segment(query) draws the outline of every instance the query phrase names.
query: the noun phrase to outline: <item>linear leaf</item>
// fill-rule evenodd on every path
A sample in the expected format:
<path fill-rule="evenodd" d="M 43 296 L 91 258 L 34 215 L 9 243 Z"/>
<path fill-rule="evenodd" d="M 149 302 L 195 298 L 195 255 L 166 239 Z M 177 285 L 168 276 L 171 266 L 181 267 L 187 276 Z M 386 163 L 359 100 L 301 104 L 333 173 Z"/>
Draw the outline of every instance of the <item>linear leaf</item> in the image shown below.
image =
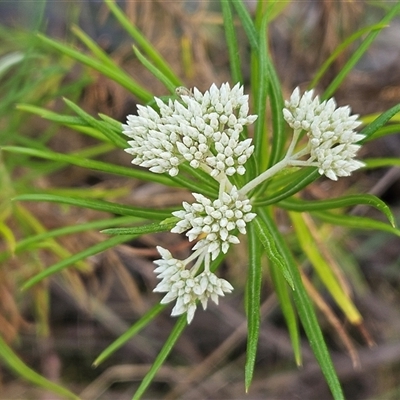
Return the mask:
<path fill-rule="evenodd" d="M 361 324 L 362 318 L 359 312 L 350 298 L 346 295 L 329 265 L 320 252 L 303 219 L 302 214 L 291 212 L 289 214 L 294 226 L 299 244 L 313 266 L 319 277 L 336 302 L 348 319 L 353 325 Z"/>
<path fill-rule="evenodd" d="M 276 294 L 279 300 L 280 306 L 288 329 L 296 363 L 298 366 L 302 365 L 301 343 L 298 324 L 295 310 L 293 306 L 291 298 L 289 294 L 289 287 L 283 275 L 275 263 L 270 263 L 269 269 Z"/>
<path fill-rule="evenodd" d="M 288 267 L 293 278 L 294 289 L 292 293 L 298 313 L 312 349 L 324 375 L 335 400 L 344 400 L 342 390 L 329 353 L 324 340 L 313 306 L 305 289 L 295 260 L 289 248 L 281 234 L 278 230 L 274 222 L 266 210 L 259 208 L 257 212 L 260 219 L 262 219 L 266 227 L 270 233 L 275 243 L 278 250 Z"/>
<path fill-rule="evenodd" d="M 400 158 L 394 158 L 387 157 L 383 158 L 373 158 L 362 160 L 366 164 L 364 168 L 369 169 L 379 168 L 384 167 L 399 167 L 400 165 Z"/>
<path fill-rule="evenodd" d="M 364 40 L 358 47 L 346 63 L 341 69 L 340 73 L 336 76 L 320 98 L 325 99 L 331 97 L 344 80 L 348 74 L 354 67 L 368 49 L 372 43 L 379 34 L 380 30 L 375 30 L 370 32 Z M 389 12 L 383 17 L 379 24 L 383 25 L 387 25 L 392 18 L 400 11 L 400 3 L 397 3 L 397 5 L 393 6 Z"/>
<path fill-rule="evenodd" d="M 261 244 L 257 237 L 257 233 L 255 227 L 251 224 L 248 230 L 249 256 L 249 263 L 246 286 L 247 323 L 248 327 L 245 374 L 245 384 L 246 392 L 248 391 L 253 377 L 259 336 L 260 324 L 260 306 L 261 296 L 262 270 L 261 259 L 262 253 Z"/>
<path fill-rule="evenodd" d="M 327 210 L 336 208 L 347 207 L 363 204 L 374 207 L 385 214 L 392 226 L 396 228 L 396 223 L 395 218 L 389 207 L 384 202 L 374 195 L 368 194 L 362 194 L 360 195 L 349 195 L 333 199 L 323 200 L 307 201 L 295 198 L 286 199 L 278 203 L 279 207 L 289 210 L 304 212 L 302 211 L 310 211 Z"/>
<path fill-rule="evenodd" d="M 130 240 L 136 236 L 133 235 L 126 235 L 122 236 L 115 236 L 105 240 L 91 247 L 62 260 L 56 263 L 37 274 L 28 280 L 22 285 L 21 289 L 26 290 L 30 288 L 38 283 L 44 279 L 56 273 L 57 273 L 81 260 L 82 260 L 116 246 Z"/>
<path fill-rule="evenodd" d="M 160 174 L 156 174 L 143 170 L 134 168 L 130 168 L 103 162 L 80 157 L 74 155 L 58 153 L 47 150 L 38 150 L 30 148 L 11 146 L 3 146 L 2 150 L 14 153 L 23 154 L 55 161 L 59 162 L 63 162 L 89 169 L 96 170 L 112 174 L 125 176 L 142 180 L 155 182 L 170 186 L 179 186 L 171 180 L 168 176 Z"/>
<path fill-rule="evenodd" d="M 150 323 L 166 306 L 162 304 L 158 304 L 153 307 L 127 330 L 106 348 L 100 354 L 93 363 L 93 367 L 97 367 L 111 355 L 120 348 L 134 336 L 138 333 Z"/>
<path fill-rule="evenodd" d="M 266 225 L 263 219 L 257 217 L 250 223 L 254 225 L 256 230 L 259 238 L 265 249 L 268 258 L 278 266 L 286 280 L 292 289 L 294 288 L 293 283 L 293 279 L 284 259 L 277 249 L 274 239 Z M 259 210 L 257 208 L 256 213 L 258 214 Z"/>
<path fill-rule="evenodd" d="M 114 68 L 82 53 L 82 52 L 62 43 L 49 38 L 41 34 L 37 34 L 38 38 L 43 42 L 60 52 L 75 60 L 96 70 L 118 83 L 136 96 L 142 101 L 147 102 L 153 98 L 152 94 L 145 89 L 134 80 L 126 73 L 118 67 Z"/>
<path fill-rule="evenodd" d="M 54 382 L 48 380 L 33 370 L 24 363 L 14 352 L 7 344 L 0 334 L 0 358 L 2 359 L 3 363 L 7 365 L 10 370 L 17 374 L 17 376 L 22 378 L 36 386 L 41 387 L 46 390 L 54 393 L 67 399 L 79 400 L 79 397 L 71 392 L 67 389 L 59 385 Z"/>
<path fill-rule="evenodd" d="M 151 233 L 161 232 L 168 231 L 175 226 L 177 221 L 173 222 L 163 223 L 156 223 L 138 226 L 134 227 L 118 228 L 111 228 L 102 230 L 101 233 L 112 235 L 141 235 Z"/>
<path fill-rule="evenodd" d="M 258 115 L 257 121 L 255 122 L 254 139 L 253 138 L 255 148 L 254 155 L 257 161 L 257 165 L 260 169 L 259 173 L 266 169 L 267 165 L 267 151 L 266 120 L 266 107 L 268 88 L 270 83 L 268 74 L 267 33 L 266 35 L 268 19 L 266 14 L 262 21 L 259 34 L 259 50 L 257 53 L 257 85 L 256 96 L 254 100 L 255 113 Z"/>
<path fill-rule="evenodd" d="M 230 0 L 231 4 L 233 5 L 245 31 L 251 47 L 252 47 L 253 51 L 258 51 L 258 34 L 248 10 L 242 1 L 243 0 Z M 226 1 L 222 0 L 220 1 Z"/>
<path fill-rule="evenodd" d="M 293 174 L 292 181 L 292 182 L 283 188 L 265 198 L 256 199 L 253 203 L 256 206 L 264 206 L 268 205 L 275 204 L 297 193 L 314 181 L 320 176 L 317 169 L 310 167 Z"/>
<path fill-rule="evenodd" d="M 374 134 L 377 130 L 387 123 L 393 116 L 400 112 L 400 104 L 397 104 L 377 117 L 374 121 L 364 128 L 360 133 L 365 135 L 366 137 L 360 142 L 362 143 L 369 140 Z"/>
<path fill-rule="evenodd" d="M 132 23 L 123 12 L 114 0 L 105 0 L 105 2 L 120 24 L 131 36 L 137 43 L 160 70 L 174 83 L 175 87 L 182 86 L 182 83 L 173 70 L 166 61 L 155 48 Z"/>
<path fill-rule="evenodd" d="M 336 225 L 344 226 L 355 229 L 366 230 L 379 230 L 391 233 L 400 236 L 400 230 L 382 222 L 374 220 L 369 218 L 350 215 L 333 214 L 326 211 L 320 211 L 318 212 L 311 212 L 311 214 L 317 217 L 323 221 Z"/>
<path fill-rule="evenodd" d="M 91 116 L 82 109 L 77 105 L 68 99 L 64 98 L 64 102 L 80 117 L 90 126 L 98 130 L 113 143 L 119 148 L 124 149 L 128 147 L 127 140 L 123 137 L 122 130 L 122 125 L 119 134 L 109 127 L 104 121 L 100 121 Z"/>
<path fill-rule="evenodd" d="M 379 23 L 374 25 L 368 26 L 360 29 L 340 43 L 336 49 L 333 52 L 326 60 L 316 73 L 312 81 L 308 86 L 309 89 L 314 88 L 328 69 L 331 64 L 335 61 L 348 46 L 356 40 L 365 34 L 376 30 L 380 30 L 388 26 L 384 24 Z"/>
<path fill-rule="evenodd" d="M 136 56 L 145 68 L 155 76 L 172 94 L 175 92 L 176 84 L 169 79 L 162 71 L 155 66 L 148 60 L 146 58 L 140 51 L 136 46 L 133 46 L 133 50 Z"/>
<path fill-rule="evenodd" d="M 96 210 L 120 215 L 140 217 L 141 218 L 146 218 L 158 220 L 163 220 L 171 216 L 170 211 L 160 209 L 144 208 L 113 203 L 102 200 L 88 199 L 74 198 L 43 193 L 41 194 L 26 194 L 17 196 L 12 199 L 14 201 L 33 201 L 52 202 Z"/>
<path fill-rule="evenodd" d="M 138 399 L 142 396 L 154 378 L 155 375 L 166 359 L 177 341 L 181 335 L 187 324 L 186 319 L 186 315 L 182 315 L 178 320 L 175 325 L 171 333 L 157 357 L 149 371 L 143 379 L 139 387 L 133 396 L 133 400 Z"/>
<path fill-rule="evenodd" d="M 243 78 L 241 70 L 241 64 L 240 59 L 239 48 L 235 31 L 234 22 L 231 7 L 229 1 L 220 1 L 223 17 L 224 28 L 226 41 L 228 49 L 230 66 L 232 81 L 236 83 L 239 82 L 243 83 Z"/>
<path fill-rule="evenodd" d="M 129 216 L 127 217 L 116 217 L 108 219 L 99 220 L 81 224 L 70 226 L 68 226 L 37 234 L 38 235 L 30 236 L 17 242 L 13 251 L 14 255 L 40 244 L 50 239 L 85 231 L 92 230 L 98 230 L 117 225 L 138 223 L 144 220 L 136 217 Z M 0 263 L 13 254 L 10 252 L 0 252 Z"/>

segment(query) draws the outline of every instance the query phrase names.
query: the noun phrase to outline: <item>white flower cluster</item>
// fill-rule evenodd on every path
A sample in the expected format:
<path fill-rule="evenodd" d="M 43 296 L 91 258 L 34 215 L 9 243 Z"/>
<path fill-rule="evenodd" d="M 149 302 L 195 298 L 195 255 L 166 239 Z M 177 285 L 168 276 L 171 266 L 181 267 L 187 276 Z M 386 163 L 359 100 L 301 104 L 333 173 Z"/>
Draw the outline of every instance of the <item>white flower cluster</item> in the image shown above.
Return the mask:
<path fill-rule="evenodd" d="M 131 146 L 124 151 L 135 156 L 131 163 L 147 168 L 156 173 L 166 172 L 175 177 L 179 171 L 179 166 L 183 161 L 188 161 L 191 167 L 209 169 L 212 177 L 216 177 L 221 173 L 230 176 L 236 173 L 243 175 L 245 171 L 244 164 L 251 155 L 254 149 L 250 139 L 240 141 L 239 137 L 245 125 L 252 124 L 258 116 L 249 115 L 248 95 L 243 95 L 243 87 L 238 84 L 231 89 L 227 82 L 219 88 L 213 84 L 210 89 L 203 94 L 194 87 L 193 94 L 180 91 L 180 100 L 170 101 L 166 105 L 160 98 L 154 98 L 160 112 L 158 114 L 153 108 L 138 105 L 138 115 L 128 115 L 126 124 L 123 128 L 123 133 L 132 139 L 127 143 Z"/>
<path fill-rule="evenodd" d="M 197 306 L 197 301 L 200 301 L 204 309 L 206 309 L 209 297 L 218 305 L 218 298 L 226 293 L 230 293 L 233 289 L 230 283 L 223 279 L 219 278 L 209 270 L 209 257 L 205 254 L 206 263 L 204 271 L 196 276 L 199 264 L 198 262 L 191 270 L 186 269 L 186 265 L 190 262 L 191 257 L 184 261 L 179 260 L 174 258 L 168 250 L 158 246 L 157 249 L 162 258 L 154 262 L 159 266 L 154 270 L 161 281 L 153 291 L 158 292 L 167 293 L 161 301 L 162 305 L 176 300 L 176 303 L 170 315 L 175 316 L 187 313 L 187 320 L 189 324 L 192 320 Z"/>
<path fill-rule="evenodd" d="M 236 235 L 236 230 L 243 234 L 246 234 L 246 224 L 255 218 L 256 214 L 251 212 L 252 207 L 248 199 L 239 199 L 239 193 L 234 185 L 229 193 L 222 192 L 217 200 L 213 201 L 200 194 L 192 193 L 197 202 L 190 204 L 186 202 L 183 203 L 184 210 L 173 212 L 172 214 L 180 219 L 176 226 L 170 232 L 180 233 L 187 231 L 186 235 L 190 241 L 200 238 L 193 248 L 193 250 L 202 249 L 206 252 L 211 254 L 213 260 L 217 257 L 221 251 L 226 254 L 230 245 L 240 243 Z"/>
<path fill-rule="evenodd" d="M 358 115 L 350 115 L 351 110 L 349 106 L 336 108 L 336 103 L 333 98 L 327 101 L 320 102 L 318 95 L 313 100 L 313 90 L 307 91 L 301 96 L 299 88 L 296 88 L 291 95 L 290 100 L 285 102 L 285 107 L 283 110 L 284 118 L 295 131 L 305 130 L 309 139 L 309 146 L 310 154 L 309 165 L 314 165 L 318 166 L 320 174 L 334 180 L 341 176 L 349 176 L 351 173 L 364 165 L 362 162 L 354 159 L 360 147 L 357 143 L 364 138 L 364 135 L 359 134 L 354 130 L 362 123 L 357 120 Z"/>

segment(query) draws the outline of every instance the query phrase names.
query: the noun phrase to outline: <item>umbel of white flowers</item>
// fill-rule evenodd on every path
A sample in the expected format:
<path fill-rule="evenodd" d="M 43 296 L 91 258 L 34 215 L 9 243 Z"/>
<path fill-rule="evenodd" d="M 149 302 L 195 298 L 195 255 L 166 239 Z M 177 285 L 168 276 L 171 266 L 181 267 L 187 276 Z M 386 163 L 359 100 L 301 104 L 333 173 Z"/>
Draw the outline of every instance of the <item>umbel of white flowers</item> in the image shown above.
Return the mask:
<path fill-rule="evenodd" d="M 283 111 L 284 118 L 294 131 L 292 140 L 283 159 L 238 189 L 228 180 L 234 174 L 244 175 L 245 164 L 254 151 L 251 139 L 241 140 L 240 135 L 246 125 L 250 125 L 257 119 L 257 115 L 249 115 L 248 96 L 243 94 L 243 88 L 238 84 L 232 88 L 226 83 L 219 88 L 214 84 L 203 94 L 195 87 L 192 92 L 183 88 L 176 89 L 180 100 L 169 100 L 167 105 L 160 98 L 154 98 L 159 112 L 150 107 L 138 106 L 138 114 L 128 116 L 122 132 L 130 138 L 126 151 L 134 156 L 132 163 L 147 168 L 154 173 L 167 173 L 173 177 L 179 173 L 179 166 L 186 161 L 194 169 L 200 168 L 218 181 L 220 186 L 218 198 L 213 200 L 194 192 L 194 203 L 183 202 L 183 209 L 172 213 L 178 220 L 171 232 L 180 233 L 186 232 L 189 241 L 197 241 L 190 256 L 184 260 L 175 259 L 167 249 L 157 246 L 161 259 L 155 261 L 157 278 L 161 280 L 153 291 L 165 293 L 162 304 L 177 300 L 171 314 L 175 316 L 186 313 L 188 324 L 192 321 L 199 300 L 205 310 L 209 298 L 218 304 L 218 298 L 234 290 L 229 282 L 216 276 L 210 269 L 211 260 L 215 260 L 221 252 L 226 254 L 231 244 L 239 243 L 238 233 L 246 234 L 246 225 L 257 216 L 252 211 L 251 199 L 246 196 L 251 190 L 283 169 L 292 166 L 316 166 L 320 174 L 335 180 L 365 165 L 354 158 L 360 146 L 358 142 L 365 137 L 354 130 L 360 125 L 357 115 L 350 115 L 350 107 L 337 107 L 333 99 L 321 102 L 317 96 L 313 99 L 313 91 L 305 92 L 302 97 L 297 87 L 292 94 Z M 303 131 L 308 138 L 308 142 L 300 151 L 294 152 Z"/>

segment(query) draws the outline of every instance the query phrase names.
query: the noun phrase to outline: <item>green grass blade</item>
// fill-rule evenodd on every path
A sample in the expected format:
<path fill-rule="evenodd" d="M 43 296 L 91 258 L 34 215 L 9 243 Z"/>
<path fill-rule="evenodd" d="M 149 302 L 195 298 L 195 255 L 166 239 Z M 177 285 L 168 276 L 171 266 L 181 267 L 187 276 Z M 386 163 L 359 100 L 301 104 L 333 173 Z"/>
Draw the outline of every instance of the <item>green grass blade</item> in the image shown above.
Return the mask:
<path fill-rule="evenodd" d="M 297 172 L 293 174 L 293 176 L 292 183 L 265 198 L 256 199 L 253 203 L 256 206 L 264 206 L 274 204 L 279 202 L 297 193 L 303 189 L 317 179 L 320 175 L 317 169 L 312 167 L 310 168 L 306 168 Z"/>
<path fill-rule="evenodd" d="M 182 315 L 178 320 L 160 352 L 159 353 L 155 361 L 149 371 L 144 378 L 132 399 L 135 400 L 140 399 L 154 378 L 154 377 L 159 369 L 163 364 L 166 359 L 177 341 L 181 335 L 187 324 L 186 319 L 186 315 Z"/>
<path fill-rule="evenodd" d="M 341 309 L 349 321 L 354 325 L 358 325 L 362 322 L 362 317 L 352 301 L 343 290 L 328 263 L 321 254 L 316 243 L 303 219 L 301 214 L 293 212 L 289 212 L 290 217 L 296 232 L 297 239 L 303 251 L 307 256 L 321 280 L 337 304 Z"/>
<path fill-rule="evenodd" d="M 53 152 L 49 150 L 39 150 L 28 148 L 13 146 L 3 146 L 1 150 L 13 153 L 28 155 L 41 158 L 74 165 L 89 169 L 100 171 L 112 174 L 124 176 L 138 179 L 148 181 L 160 183 L 169 186 L 179 186 L 171 179 L 167 175 L 158 174 L 154 174 L 145 170 L 120 166 L 104 162 L 93 160 L 72 155 Z"/>
<path fill-rule="evenodd" d="M 397 123 L 393 124 L 393 123 L 387 126 L 384 126 L 375 131 L 372 135 L 367 138 L 366 141 L 375 140 L 379 138 L 393 134 L 396 134 L 400 132 L 400 124 Z"/>
<path fill-rule="evenodd" d="M 175 92 L 176 84 L 169 79 L 161 70 L 156 67 L 149 61 L 146 58 L 140 51 L 136 46 L 133 46 L 133 50 L 136 56 L 144 67 L 158 79 L 170 92 L 170 93 L 174 94 Z"/>
<path fill-rule="evenodd" d="M 225 35 L 229 56 L 230 68 L 232 80 L 235 83 L 239 82 L 243 83 L 243 78 L 241 70 L 241 66 L 239 48 L 238 44 L 235 30 L 233 17 L 230 2 L 223 0 L 220 2 L 222 11 Z"/>
<path fill-rule="evenodd" d="M 54 274 L 59 272 L 68 267 L 82 260 L 116 246 L 132 239 L 136 236 L 132 235 L 125 235 L 123 236 L 115 236 L 105 240 L 91 247 L 62 260 L 56 263 L 42 271 L 37 274 L 28 280 L 22 285 L 21 290 L 26 290 L 39 283 L 44 279 L 49 277 Z"/>
<path fill-rule="evenodd" d="M 242 1 L 243 0 L 229 0 L 235 9 L 245 31 L 251 47 L 252 47 L 253 51 L 258 51 L 258 34 L 248 10 Z M 225 0 L 220 0 L 223 1 Z"/>
<path fill-rule="evenodd" d="M 299 316 L 309 341 L 311 347 L 325 377 L 327 383 L 335 400 L 344 400 L 343 392 L 331 359 L 329 352 L 327 348 L 312 304 L 303 284 L 296 262 L 289 248 L 273 220 L 265 209 L 257 209 L 258 217 L 263 220 L 265 227 L 270 233 L 281 256 L 290 270 L 291 275 L 293 278 L 294 289 L 292 293 Z"/>
<path fill-rule="evenodd" d="M 333 52 L 326 60 L 317 72 L 308 87 L 310 89 L 314 88 L 318 83 L 326 72 L 330 66 L 340 55 L 349 45 L 362 36 L 367 33 L 375 31 L 379 31 L 387 26 L 387 24 L 382 24 L 381 23 L 373 25 L 362 28 L 344 40 Z"/>
<path fill-rule="evenodd" d="M 399 167 L 400 165 L 400 158 L 392 158 L 388 157 L 386 158 L 372 158 L 364 160 L 362 161 L 366 164 L 364 168 L 369 169 L 379 168 L 384 167 L 390 167 L 394 166 Z"/>
<path fill-rule="evenodd" d="M 127 141 L 124 137 L 122 130 L 122 124 L 118 133 L 114 129 L 110 129 L 107 122 L 97 120 L 91 116 L 83 110 L 77 105 L 68 99 L 64 99 L 64 101 L 67 105 L 69 107 L 90 126 L 99 130 L 106 137 L 118 147 L 124 149 L 128 147 Z"/>
<path fill-rule="evenodd" d="M 118 68 L 114 61 L 110 58 L 108 54 L 94 41 L 82 30 L 76 25 L 73 25 L 71 29 L 73 33 L 92 53 L 95 57 L 105 65 L 109 66 L 111 68 Z"/>
<path fill-rule="evenodd" d="M 255 113 L 258 115 L 257 121 L 255 122 L 254 137 L 253 141 L 255 146 L 254 155 L 257 161 L 256 164 L 260 169 L 257 173 L 260 173 L 266 169 L 268 161 L 268 139 L 266 133 L 266 106 L 269 82 L 268 69 L 268 62 L 267 33 L 268 20 L 266 14 L 262 21 L 262 22 L 259 34 L 259 51 L 256 53 L 258 57 L 256 62 L 257 66 L 257 85 L 256 96 L 254 100 Z"/>
<path fill-rule="evenodd" d="M 365 230 L 379 230 L 391 233 L 397 236 L 400 236 L 400 230 L 382 222 L 374 220 L 369 218 L 350 215 L 333 214 L 326 211 L 320 211 L 318 212 L 312 212 L 310 213 L 323 221 L 331 224 L 349 227 L 349 228 Z"/>
<path fill-rule="evenodd" d="M 284 277 L 293 290 L 294 287 L 293 279 L 284 259 L 281 253 L 277 250 L 276 244 L 272 235 L 270 231 L 265 224 L 264 220 L 257 217 L 250 223 L 254 225 L 259 239 L 264 247 L 268 258 L 277 265 L 281 272 Z M 256 209 L 257 216 L 259 213 L 260 209 Z"/>
<path fill-rule="evenodd" d="M 33 247 L 40 245 L 49 239 L 50 239 L 77 233 L 92 230 L 99 230 L 118 225 L 131 224 L 141 222 L 144 220 L 136 217 L 127 216 L 129 217 L 117 217 L 95 221 L 77 225 L 69 226 L 44 232 L 33 236 L 30 236 L 16 243 L 15 248 L 12 254 L 8 252 L 0 252 L 0 263 L 14 254 L 17 254 Z"/>
<path fill-rule="evenodd" d="M 93 367 L 97 367 L 99 365 L 120 348 L 150 323 L 167 305 L 162 304 L 158 304 L 153 307 L 142 317 L 104 350 L 100 354 L 93 363 Z"/>
<path fill-rule="evenodd" d="M 163 72 L 163 73 L 175 86 L 175 87 L 184 85 L 183 84 L 166 61 L 154 47 L 131 22 L 116 3 L 114 0 L 104 0 L 105 2 L 120 24 L 131 36 L 141 48 L 153 62 L 159 70 Z"/>
<path fill-rule="evenodd" d="M 86 55 L 81 52 L 59 42 L 49 38 L 41 34 L 37 34 L 40 40 L 54 49 L 71 58 L 97 71 L 118 83 L 136 96 L 142 101 L 147 102 L 153 98 L 152 94 L 145 89 L 134 80 L 126 73 L 118 67 L 113 67 L 104 64 L 104 63 Z"/>
<path fill-rule="evenodd" d="M 74 198 L 43 193 L 44 194 L 26 194 L 17 196 L 12 199 L 14 201 L 32 201 L 55 202 L 60 204 L 64 204 L 106 212 L 114 214 L 159 220 L 163 220 L 167 218 L 171 217 L 170 211 L 166 210 L 147 208 L 143 208 L 113 203 L 101 200 Z"/>
<path fill-rule="evenodd" d="M 383 113 L 378 117 L 371 123 L 363 129 L 360 133 L 365 135 L 366 137 L 360 142 L 362 143 L 369 140 L 374 134 L 377 130 L 383 126 L 395 115 L 400 112 L 400 104 L 397 104 L 385 112 Z"/>
<path fill-rule="evenodd" d="M 6 343 L 0 335 L 0 358 L 6 366 L 11 370 L 20 378 L 22 378 L 36 386 L 40 387 L 57 395 L 66 398 L 66 399 L 79 400 L 79 397 L 71 392 L 67 389 L 59 385 L 54 382 L 48 380 L 27 366 L 13 351 Z"/>
<path fill-rule="evenodd" d="M 350 195 L 341 197 L 334 199 L 310 201 L 307 201 L 295 198 L 286 199 L 278 203 L 279 206 L 285 209 L 295 211 L 310 211 L 327 210 L 337 208 L 356 206 L 356 205 L 363 204 L 374 207 L 380 211 L 386 216 L 393 227 L 396 227 L 396 223 L 395 218 L 389 207 L 384 202 L 374 195 L 368 194 L 362 194 L 360 195 Z"/>
<path fill-rule="evenodd" d="M 325 91 L 321 98 L 326 99 L 331 97 L 344 80 L 348 74 L 354 67 L 368 49 L 372 43 L 379 34 L 380 30 L 375 30 L 370 32 L 365 39 L 342 68 L 340 72 L 331 83 Z M 387 25 L 392 18 L 398 13 L 400 12 L 400 3 L 397 3 L 397 5 L 393 6 L 389 12 L 383 17 L 379 24 L 383 25 Z"/>
<path fill-rule="evenodd" d="M 279 270 L 275 263 L 270 263 L 269 268 L 270 274 L 281 309 L 288 329 L 291 342 L 296 363 L 300 367 L 302 364 L 301 344 L 298 323 L 295 310 L 293 306 L 291 298 L 289 294 L 289 288 L 285 279 Z"/>
<path fill-rule="evenodd" d="M 137 227 L 117 228 L 111 228 L 102 230 L 101 233 L 112 235 L 140 235 L 152 233 L 162 232 L 171 230 L 176 224 L 179 219 L 174 220 L 176 221 L 165 223 L 156 223 L 138 226 Z"/>
<path fill-rule="evenodd" d="M 249 255 L 249 263 L 246 286 L 246 297 L 247 319 L 248 332 L 247 337 L 246 363 L 245 366 L 245 389 L 248 393 L 253 376 L 257 351 L 260 327 L 260 304 L 261 298 L 262 268 L 261 261 L 262 251 L 261 244 L 257 237 L 257 233 L 254 225 L 250 224 L 248 231 Z"/>
<path fill-rule="evenodd" d="M 283 116 L 284 101 L 280 82 L 276 71 L 270 57 L 268 60 L 268 74 L 270 82 L 269 88 L 269 92 L 272 120 L 272 127 L 273 131 L 272 138 L 272 145 L 271 152 L 268 163 L 268 167 L 269 167 L 275 164 L 283 158 L 283 154 L 286 141 L 285 126 L 285 122 Z"/>

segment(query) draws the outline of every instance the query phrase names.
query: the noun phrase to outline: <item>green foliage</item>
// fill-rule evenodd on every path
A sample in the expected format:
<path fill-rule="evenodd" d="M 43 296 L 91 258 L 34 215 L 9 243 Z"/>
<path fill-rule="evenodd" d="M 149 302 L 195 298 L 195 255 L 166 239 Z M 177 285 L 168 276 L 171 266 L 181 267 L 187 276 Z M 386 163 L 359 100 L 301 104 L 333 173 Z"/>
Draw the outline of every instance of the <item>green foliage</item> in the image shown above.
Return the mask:
<path fill-rule="evenodd" d="M 393 213 L 381 199 L 367 194 L 352 194 L 333 199 L 314 201 L 302 200 L 298 194 L 320 176 L 314 167 L 300 169 L 292 168 L 283 171 L 254 190 L 252 201 L 257 216 L 248 227 L 248 269 L 245 298 L 248 327 L 245 387 L 247 392 L 250 388 L 257 359 L 257 349 L 260 326 L 260 304 L 263 270 L 268 270 L 287 325 L 297 365 L 302 363 L 299 332 L 301 324 L 334 398 L 343 399 L 343 393 L 321 330 L 311 298 L 302 281 L 301 263 L 305 258 L 310 262 L 327 290 L 352 324 L 359 324 L 362 318 L 350 297 L 345 293 L 327 258 L 312 234 L 308 218 L 323 226 L 327 224 L 361 230 L 374 229 L 400 236 Z M 9 162 L 2 172 L 9 191 L 7 201 L 2 199 L 6 217 L 1 220 L 0 231 L 8 244 L 8 249 L 0 254 L 0 260 L 5 261 L 15 254 L 34 252 L 47 243 L 60 258 L 58 262 L 37 272 L 22 283 L 21 288 L 27 290 L 57 273 L 81 266 L 85 259 L 145 234 L 169 231 L 176 223 L 170 212 L 182 207 L 177 204 L 173 209 L 158 209 L 132 206 L 109 201 L 110 192 L 101 193 L 99 198 L 90 198 L 82 188 L 74 195 L 38 192 L 28 185 L 12 185 L 10 179 L 15 163 Z M 193 170 L 187 162 L 181 168 L 183 175 L 174 177 L 93 159 L 112 150 L 122 151 L 127 145 L 121 131 L 121 124 L 106 115 L 92 116 L 71 100 L 64 99 L 69 111 L 52 112 L 43 105 L 55 94 L 46 92 L 37 97 L 25 94 L 37 91 L 37 82 L 46 81 L 49 87 L 55 81 L 59 83 L 58 96 L 71 89 L 60 84 L 65 70 L 61 71 L 47 60 L 46 74 L 19 91 L 6 87 L 8 96 L 1 104 L 6 110 L 10 103 L 20 102 L 17 112 L 38 115 L 51 123 L 52 129 L 63 126 L 94 139 L 98 145 L 68 154 L 54 152 L 47 147 L 52 131 L 41 141 L 1 136 L 3 155 L 19 155 L 22 165 L 35 169 L 35 159 L 42 159 L 40 174 L 51 173 L 69 165 L 148 182 L 183 188 L 216 199 L 219 185 L 203 171 Z M 267 7 L 258 5 L 254 20 L 242 1 L 220 1 L 233 83 L 243 82 L 243 64 L 240 58 L 235 19 L 239 20 L 251 49 L 251 89 L 254 111 L 258 116 L 254 132 L 255 152 L 250 160 L 247 175 L 237 178 L 236 183 L 242 184 L 282 159 L 288 141 L 282 112 L 283 104 L 282 88 L 268 46 L 268 23 L 285 7 L 279 2 L 273 2 Z M 55 52 L 70 65 L 76 61 L 114 81 L 131 93 L 139 102 L 150 103 L 154 95 L 122 69 L 83 31 L 75 26 L 72 31 L 87 50 L 83 51 L 39 33 L 34 44 Z M 135 41 L 134 53 L 143 66 L 174 96 L 174 89 L 182 84 L 173 69 L 112 0 L 104 0 L 112 14 Z M 103 212 L 107 215 L 97 221 L 47 232 L 22 204 L 29 202 L 49 202 Z M 341 44 L 315 75 L 312 86 L 320 80 L 329 66 L 351 43 L 368 34 L 342 70 L 325 91 L 324 98 L 330 97 L 338 88 L 381 30 L 400 9 L 400 5 L 395 5 L 378 24 L 359 30 Z M 4 362 L 21 377 L 67 398 L 76 398 L 73 394 L 41 377 L 25 366 L 0 337 Z M 187 325 L 185 316 L 181 316 L 133 398 L 141 398 L 168 356 Z M 102 352 L 93 363 L 98 366 L 153 321 L 166 306 L 157 304 Z M 75 254 L 64 253 L 57 242 L 60 237 L 92 229 L 99 230 L 110 237 Z M 395 132 L 385 125 L 400 112 L 399 104 L 367 124 L 362 131 L 368 141 Z M 5 221 L 11 215 L 11 207 L 18 207 L 28 226 L 29 236 L 18 241 Z M 346 214 L 346 209 L 359 204 L 369 205 L 380 211 L 390 223 Z M 24 60 L 24 54 L 18 51 L 0 59 L 0 77 Z M 295 230 L 289 239 L 279 231 L 275 215 L 283 210 L 290 218 Z M 366 160 L 366 169 L 400 164 L 397 159 L 384 158 Z M 225 257 L 220 255 L 212 264 L 212 271 L 217 269 Z M 74 93 L 78 93 L 87 78 L 82 78 Z M 15 121 L 10 120 L 9 129 L 15 129 Z M 29 59 L 40 56 L 34 52 Z"/>

